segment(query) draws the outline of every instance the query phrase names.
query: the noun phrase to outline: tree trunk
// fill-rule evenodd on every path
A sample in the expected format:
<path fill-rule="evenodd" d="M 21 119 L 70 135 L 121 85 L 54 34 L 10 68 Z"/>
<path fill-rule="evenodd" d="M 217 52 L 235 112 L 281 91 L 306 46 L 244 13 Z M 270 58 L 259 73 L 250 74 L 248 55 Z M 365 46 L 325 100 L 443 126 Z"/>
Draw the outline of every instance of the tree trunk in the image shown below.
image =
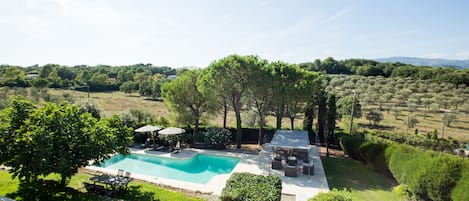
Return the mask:
<path fill-rule="evenodd" d="M 65 175 L 61 175 L 61 179 L 60 184 L 62 186 L 66 186 L 66 182 L 67 178 Z"/>
<path fill-rule="evenodd" d="M 235 110 L 236 116 L 237 129 L 236 130 L 236 139 L 237 149 L 241 148 L 242 132 L 241 121 L 241 117 L 239 109 L 236 108 Z"/>
<path fill-rule="evenodd" d="M 224 106 L 223 121 L 223 128 L 226 128 L 227 116 L 228 107 L 227 106 L 226 100 L 224 100 Z"/>
<path fill-rule="evenodd" d="M 325 132 L 326 114 L 326 101 L 323 99 L 321 99 L 318 106 L 318 136 L 321 143 L 323 143 L 325 142 L 324 137 L 325 139 Z"/>
<path fill-rule="evenodd" d="M 242 134 L 242 130 L 241 123 L 242 125 L 240 112 L 241 106 L 240 101 L 240 97 L 233 97 L 232 100 L 233 109 L 235 113 L 236 119 L 236 139 L 237 149 L 240 149 L 241 147 Z"/>
<path fill-rule="evenodd" d="M 294 121 L 295 117 L 294 116 L 290 116 L 290 118 L 291 130 L 294 130 Z"/>
<path fill-rule="evenodd" d="M 329 155 L 329 139 L 328 141 L 329 136 L 327 133 L 325 137 L 326 149 L 326 157 L 329 157 L 330 153 Z"/>
<path fill-rule="evenodd" d="M 194 126 L 195 126 L 193 130 L 193 139 L 195 142 L 197 131 L 198 131 L 199 123 L 199 119 L 198 117 L 195 121 Z"/>
<path fill-rule="evenodd" d="M 263 128 L 261 125 L 259 129 L 259 134 L 258 145 L 261 145 L 262 144 L 263 134 L 262 132 Z"/>
<path fill-rule="evenodd" d="M 277 107 L 276 112 L 276 129 L 281 129 L 282 123 L 283 112 L 281 108 L 279 107 Z"/>
<path fill-rule="evenodd" d="M 305 130 L 308 132 L 308 135 L 311 142 L 314 141 L 315 137 L 314 135 L 315 135 L 313 131 L 313 123 L 314 115 L 313 106 L 311 105 L 307 107 L 305 111 L 305 115 L 303 123 L 304 129 Z"/>

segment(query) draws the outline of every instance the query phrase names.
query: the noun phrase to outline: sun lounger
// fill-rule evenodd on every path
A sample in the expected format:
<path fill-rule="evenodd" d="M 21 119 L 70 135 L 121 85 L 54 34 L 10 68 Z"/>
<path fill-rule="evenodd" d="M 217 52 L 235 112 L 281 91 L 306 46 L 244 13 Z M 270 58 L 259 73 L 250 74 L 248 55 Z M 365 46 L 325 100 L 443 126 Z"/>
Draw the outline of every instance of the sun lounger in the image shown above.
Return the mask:
<path fill-rule="evenodd" d="M 177 153 L 181 152 L 181 149 L 180 142 L 179 140 L 176 144 L 176 147 L 175 145 L 173 153 Z"/>

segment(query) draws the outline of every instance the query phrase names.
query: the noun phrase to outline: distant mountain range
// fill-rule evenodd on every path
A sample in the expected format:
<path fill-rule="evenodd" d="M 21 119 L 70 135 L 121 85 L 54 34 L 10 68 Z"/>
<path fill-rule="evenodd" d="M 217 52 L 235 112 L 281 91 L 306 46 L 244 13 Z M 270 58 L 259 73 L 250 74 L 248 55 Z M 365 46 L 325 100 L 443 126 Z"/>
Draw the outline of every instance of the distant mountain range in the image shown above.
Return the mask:
<path fill-rule="evenodd" d="M 469 68 L 469 59 L 467 60 L 460 60 L 438 59 L 422 58 L 410 57 L 388 57 L 390 58 L 385 58 L 373 59 L 373 60 L 381 62 L 397 62 L 419 66 L 423 66 L 442 67 L 454 67 L 460 69 L 462 69 Z"/>

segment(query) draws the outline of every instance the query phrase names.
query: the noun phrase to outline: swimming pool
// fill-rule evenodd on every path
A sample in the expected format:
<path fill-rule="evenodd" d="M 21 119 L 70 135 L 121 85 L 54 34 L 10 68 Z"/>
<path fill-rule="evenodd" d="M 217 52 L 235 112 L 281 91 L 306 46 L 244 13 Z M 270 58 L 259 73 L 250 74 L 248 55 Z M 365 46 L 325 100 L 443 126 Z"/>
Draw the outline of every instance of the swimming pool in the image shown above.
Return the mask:
<path fill-rule="evenodd" d="M 98 166 L 117 170 L 122 169 L 133 173 L 152 176 L 189 182 L 203 184 L 207 183 L 213 176 L 221 174 L 226 174 L 231 172 L 240 160 L 240 158 L 219 156 L 198 153 L 193 158 L 187 159 L 177 159 L 139 154 L 121 155 L 116 155 L 98 165 Z"/>

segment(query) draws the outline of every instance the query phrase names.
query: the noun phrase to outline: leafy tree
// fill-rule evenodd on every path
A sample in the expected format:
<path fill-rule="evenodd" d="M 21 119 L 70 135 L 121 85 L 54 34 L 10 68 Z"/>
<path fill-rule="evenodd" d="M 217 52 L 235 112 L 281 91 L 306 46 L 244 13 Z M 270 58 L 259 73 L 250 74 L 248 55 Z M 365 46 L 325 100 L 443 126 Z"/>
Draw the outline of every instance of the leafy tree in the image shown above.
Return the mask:
<path fill-rule="evenodd" d="M 298 113 L 303 112 L 307 103 L 311 98 L 316 87 L 315 83 L 318 74 L 301 70 L 301 69 L 296 66 L 292 66 L 292 70 L 288 76 L 285 86 L 285 94 L 284 98 L 285 108 L 285 113 L 290 119 L 290 123 L 292 131 L 294 128 L 294 121 Z M 324 105 L 325 108 L 325 102 Z"/>
<path fill-rule="evenodd" d="M 326 110 L 327 108 L 327 97 L 323 87 L 322 87 L 317 91 L 317 95 L 315 97 L 318 99 L 316 100 L 318 107 L 318 120 L 317 124 L 318 128 L 317 134 L 321 143 L 324 143 L 327 134 L 325 131 L 326 124 L 327 118 Z"/>
<path fill-rule="evenodd" d="M 264 65 L 259 68 L 253 70 L 253 79 L 251 79 L 251 83 L 249 84 L 247 96 L 252 103 L 253 110 L 258 118 L 257 125 L 258 123 L 259 129 L 258 144 L 260 145 L 263 138 L 262 131 L 266 123 L 265 119 L 272 104 L 271 103 L 273 97 L 273 93 L 272 89 L 270 85 L 273 80 L 272 72 L 269 65 Z"/>
<path fill-rule="evenodd" d="M 143 81 L 140 83 L 139 90 L 140 95 L 145 96 L 151 97 L 154 100 L 161 96 L 161 88 L 164 83 L 168 81 L 167 79 L 163 77 L 164 76 L 160 74 L 156 74 L 152 76 L 151 79 Z"/>
<path fill-rule="evenodd" d="M 444 124 L 444 126 L 451 127 L 451 124 L 456 121 L 457 121 L 457 117 L 456 114 L 450 113 L 444 113 L 442 116 L 442 120 Z"/>
<path fill-rule="evenodd" d="M 120 87 L 120 91 L 121 91 L 129 95 L 136 89 L 136 84 L 132 81 L 126 81 L 128 82 L 124 82 Z"/>
<path fill-rule="evenodd" d="M 337 113 L 336 108 L 336 98 L 334 94 L 330 94 L 327 101 L 327 112 L 326 131 L 326 140 L 327 156 L 329 156 L 329 143 L 330 143 L 329 139 L 334 136 L 334 133 L 336 122 Z"/>
<path fill-rule="evenodd" d="M 88 101 L 86 101 L 79 104 L 80 108 L 80 113 L 90 113 L 94 118 L 99 119 L 101 118 L 101 112 L 99 108 L 94 104 Z"/>
<path fill-rule="evenodd" d="M 376 110 L 373 110 L 369 111 L 366 115 L 366 119 L 371 123 L 369 124 L 374 126 L 379 125 L 379 121 L 380 123 L 383 119 L 383 115 L 380 111 Z"/>
<path fill-rule="evenodd" d="M 18 177 L 23 182 L 34 182 L 39 175 L 46 176 L 52 173 L 57 173 L 61 175 L 61 182 L 64 186 L 67 180 L 78 171 L 78 168 L 88 165 L 90 159 L 99 162 L 108 158 L 110 154 L 115 152 L 128 153 L 127 147 L 132 143 L 132 129 L 125 127 L 117 116 L 110 119 L 102 119 L 99 122 L 88 113 L 81 113 L 78 106 L 65 104 L 57 105 L 53 103 L 48 103 L 42 108 L 34 109 L 34 106 L 26 101 L 19 99 L 15 99 L 12 103 L 10 107 L 2 111 L 2 121 L 7 122 L 5 127 L 1 127 L 7 129 L 8 136 L 3 135 L 0 142 L 2 147 L 5 146 L 8 151 L 2 157 L 2 163 L 10 167 L 14 177 Z M 19 126 L 19 130 L 14 128 Z M 10 142 L 6 138 L 11 138 Z"/>
<path fill-rule="evenodd" d="M 417 116 L 408 116 L 406 123 L 406 126 L 407 130 L 415 127 L 419 122 L 417 118 L 415 117 Z"/>
<path fill-rule="evenodd" d="M 392 110 L 393 114 L 396 120 L 398 120 L 400 118 L 401 114 L 401 109 L 399 107 L 395 106 L 392 108 Z"/>
<path fill-rule="evenodd" d="M 41 91 L 46 88 L 49 84 L 49 81 L 47 79 L 43 78 L 39 78 L 37 79 L 32 82 L 32 86 L 38 89 L 40 90 L 38 91 Z"/>
<path fill-rule="evenodd" d="M 259 59 L 257 56 L 247 56 L 231 55 L 213 63 L 208 67 L 211 84 L 210 85 L 220 94 L 225 94 L 225 97 L 230 97 L 231 105 L 235 113 L 237 129 L 236 130 L 236 136 L 237 148 L 241 148 L 242 131 L 241 124 L 242 126 L 241 117 L 241 108 L 244 104 L 242 99 L 247 91 L 252 78 L 252 73 L 254 70 L 259 68 L 267 62 Z"/>
<path fill-rule="evenodd" d="M 282 124 L 282 119 L 285 114 L 285 103 L 286 105 L 285 99 L 287 95 L 288 89 L 288 84 L 292 80 L 287 80 L 289 76 L 287 75 L 294 74 L 289 72 L 295 72 L 295 69 L 290 67 L 292 66 L 287 63 L 279 61 L 273 62 L 269 64 L 272 68 L 274 80 L 271 84 L 273 94 L 272 105 L 272 112 L 276 118 L 276 128 L 281 130 Z"/>
<path fill-rule="evenodd" d="M 176 120 L 186 123 L 186 121 L 193 122 L 195 127 L 193 132 L 194 138 L 198 128 L 200 119 L 203 113 L 212 113 L 217 109 L 215 104 L 214 92 L 208 88 L 203 88 L 204 85 L 202 76 L 205 74 L 202 70 L 194 70 L 192 71 L 187 71 L 173 81 L 165 83 L 162 88 L 162 92 L 165 104 L 167 104 L 170 110 L 176 112 L 178 116 Z"/>
<path fill-rule="evenodd" d="M 351 111 L 354 100 L 354 96 L 348 96 L 340 98 L 339 99 L 337 102 L 337 112 L 339 116 L 339 118 L 342 118 L 344 116 L 349 116 L 351 115 Z M 360 118 L 362 115 L 362 111 L 360 102 L 358 98 L 357 97 L 355 101 L 354 112 L 354 117 L 356 118 Z"/>

